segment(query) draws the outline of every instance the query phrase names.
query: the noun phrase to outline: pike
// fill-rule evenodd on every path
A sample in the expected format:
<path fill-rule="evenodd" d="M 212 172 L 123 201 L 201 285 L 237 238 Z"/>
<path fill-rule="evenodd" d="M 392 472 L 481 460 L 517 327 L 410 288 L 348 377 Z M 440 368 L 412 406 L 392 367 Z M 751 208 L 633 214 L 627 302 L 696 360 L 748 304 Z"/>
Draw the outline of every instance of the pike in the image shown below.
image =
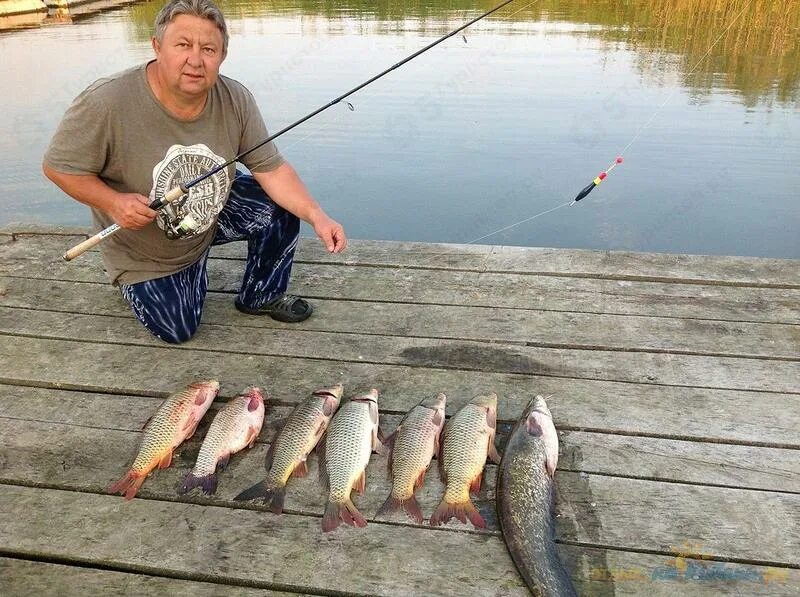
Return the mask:
<path fill-rule="evenodd" d="M 268 473 L 263 480 L 237 495 L 234 500 L 239 501 L 260 499 L 265 502 L 273 513 L 279 514 L 283 511 L 287 481 L 292 477 L 305 477 L 308 473 L 307 458 L 323 436 L 343 394 L 342 383 L 332 387 L 318 390 L 297 405 L 288 418 L 286 423 L 271 444 L 266 456 L 265 467 Z"/>
<path fill-rule="evenodd" d="M 558 458 L 558 438 L 551 414 L 543 397 L 537 395 L 529 403 L 515 427 L 507 444 L 498 474 L 497 495 L 497 508 L 505 542 L 515 564 L 531 591 L 539 597 L 575 597 L 576 593 L 569 576 L 560 561 L 554 540 L 554 479 Z"/>
<path fill-rule="evenodd" d="M 195 179 L 175 187 L 166 192 L 161 196 L 156 196 L 149 206 L 152 210 L 159 210 L 169 203 L 180 199 L 187 194 L 189 190 L 242 158 L 331 107 L 394 70 L 398 68 L 475 23 L 492 14 L 515 0 L 506 0 L 448 33 L 350 90 L 327 103 L 224 163 L 213 168 Z M 114 234 L 120 230 L 119 225 L 113 224 L 65 252 L 63 257 L 66 261 L 70 261 Z M 197 223 L 189 215 L 176 226 L 179 233 L 185 233 L 197 227 Z"/>
<path fill-rule="evenodd" d="M 202 487 L 203 493 L 210 496 L 216 492 L 218 481 L 218 473 L 226 467 L 232 454 L 253 446 L 263 425 L 265 410 L 263 394 L 258 387 L 250 387 L 247 392 L 232 399 L 215 416 L 203 441 L 195 466 L 191 472 L 187 474 L 178 493 L 182 495 L 197 487 Z"/>
<path fill-rule="evenodd" d="M 170 466 L 174 449 L 194 434 L 198 424 L 210 406 L 219 391 L 219 383 L 215 379 L 203 382 L 193 383 L 168 397 L 149 420 L 145 424 L 138 452 L 130 469 L 122 478 L 107 488 L 108 493 L 123 493 L 126 500 L 131 500 L 136 494 L 149 474 L 157 467 L 162 469 Z"/>

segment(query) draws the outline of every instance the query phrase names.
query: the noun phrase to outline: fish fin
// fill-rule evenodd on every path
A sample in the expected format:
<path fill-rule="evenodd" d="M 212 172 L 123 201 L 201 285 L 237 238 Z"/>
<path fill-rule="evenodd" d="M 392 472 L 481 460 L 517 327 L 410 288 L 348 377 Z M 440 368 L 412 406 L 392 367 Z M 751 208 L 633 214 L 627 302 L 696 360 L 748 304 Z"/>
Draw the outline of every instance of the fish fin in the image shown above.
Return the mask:
<path fill-rule="evenodd" d="M 268 473 L 271 470 L 273 462 L 275 450 L 275 439 L 269 446 L 266 456 L 265 463 L 265 469 Z"/>
<path fill-rule="evenodd" d="M 205 402 L 206 401 L 206 397 L 204 393 L 203 392 L 199 392 L 196 396 L 194 402 L 194 404 L 198 406 L 202 406 Z"/>
<path fill-rule="evenodd" d="M 438 450 L 436 454 L 437 460 L 437 466 L 439 473 L 440 479 L 445 485 L 447 482 L 447 475 L 445 470 L 443 458 L 444 438 L 444 431 L 443 429 L 441 436 Z"/>
<path fill-rule="evenodd" d="M 396 438 L 401 426 L 397 426 L 399 427 L 387 437 L 381 439 L 382 442 L 385 448 L 389 451 L 393 449 Z"/>
<path fill-rule="evenodd" d="M 418 489 L 423 486 L 425 479 L 426 474 L 427 472 L 427 468 L 423 470 L 422 470 L 419 475 L 415 482 L 414 487 L 415 492 Z"/>
<path fill-rule="evenodd" d="M 467 517 L 476 528 L 486 528 L 486 523 L 470 500 L 460 503 L 450 503 L 443 500 L 430 518 L 430 526 L 438 526 L 447 522 L 454 517 L 466 524 Z"/>
<path fill-rule="evenodd" d="M 317 444 L 316 448 L 318 463 L 318 479 L 326 488 L 328 484 L 328 475 L 325 463 L 325 442 L 327 436 L 323 435 Z"/>
<path fill-rule="evenodd" d="M 119 480 L 108 487 L 107 491 L 112 494 L 120 493 L 124 494 L 125 500 L 131 500 L 136 494 L 142 485 L 148 475 L 146 474 L 137 473 L 132 470 L 129 470 L 124 477 Z"/>
<path fill-rule="evenodd" d="M 216 465 L 215 472 L 223 471 L 228 464 L 230 460 L 231 454 L 227 453 L 228 454 L 221 455 L 218 460 Z"/>
<path fill-rule="evenodd" d="M 482 470 L 472 481 L 469 488 L 469 492 L 472 494 L 478 494 L 480 490 L 483 474 Z"/>
<path fill-rule="evenodd" d="M 487 410 L 486 415 L 486 425 L 494 432 L 496 429 L 496 412 L 492 412 L 491 410 Z"/>
<path fill-rule="evenodd" d="M 373 443 L 373 451 L 383 456 L 387 455 L 389 452 L 384 444 L 376 437 Z"/>
<path fill-rule="evenodd" d="M 281 514 L 283 510 L 285 497 L 285 485 L 275 486 L 268 486 L 266 478 L 264 480 L 243 491 L 233 498 L 236 501 L 247 501 L 261 499 L 274 514 Z"/>
<path fill-rule="evenodd" d="M 495 433 L 491 433 L 488 442 L 488 457 L 492 463 L 497 464 L 501 463 L 501 456 L 498 451 L 495 445 Z"/>
<path fill-rule="evenodd" d="M 375 516 L 386 514 L 400 510 L 404 511 L 408 515 L 415 520 L 418 524 L 422 524 L 423 520 L 421 509 L 414 495 L 406 500 L 400 500 L 390 495 L 378 511 Z"/>
<path fill-rule="evenodd" d="M 308 468 L 306 460 L 301 460 L 296 466 L 292 472 L 292 476 L 300 478 L 306 477 L 308 474 Z"/>
<path fill-rule="evenodd" d="M 444 411 L 436 410 L 433 416 L 432 420 L 432 424 L 438 427 L 442 426 L 445 418 Z"/>
<path fill-rule="evenodd" d="M 359 495 L 363 494 L 366 486 L 366 472 L 364 469 L 354 484 L 353 488 Z"/>
<path fill-rule="evenodd" d="M 248 432 L 247 444 L 247 448 L 252 448 L 256 442 L 258 438 L 260 432 L 260 428 L 257 428 L 253 426 L 250 426 Z"/>
<path fill-rule="evenodd" d="M 184 440 L 190 439 L 194 434 L 197 428 L 200 419 L 196 419 L 194 416 L 190 416 L 187 420 L 182 429 L 186 434 Z"/>
<path fill-rule="evenodd" d="M 158 466 L 159 469 L 164 469 L 168 468 L 171 464 L 173 454 L 173 450 L 168 450 L 162 457 L 159 461 Z"/>
<path fill-rule="evenodd" d="M 557 464 L 558 458 L 557 454 L 553 455 L 553 454 L 546 453 L 545 458 L 545 467 L 547 472 L 552 479 L 555 475 Z"/>
<path fill-rule="evenodd" d="M 196 476 L 193 472 L 189 472 L 186 476 L 178 492 L 181 496 L 185 494 L 197 487 L 201 487 L 204 494 L 207 495 L 213 495 L 216 491 L 218 482 L 218 478 L 216 472 L 205 476 Z"/>
<path fill-rule="evenodd" d="M 344 522 L 351 526 L 362 528 L 367 526 L 367 521 L 354 505 L 352 501 L 348 499 L 344 502 L 339 504 L 328 502 L 322 524 L 324 532 L 328 532 L 333 530 L 339 526 L 340 522 Z"/>
<path fill-rule="evenodd" d="M 151 415 L 144 423 L 142 426 L 142 429 L 145 429 L 147 426 L 152 420 L 154 416 L 155 415 Z"/>

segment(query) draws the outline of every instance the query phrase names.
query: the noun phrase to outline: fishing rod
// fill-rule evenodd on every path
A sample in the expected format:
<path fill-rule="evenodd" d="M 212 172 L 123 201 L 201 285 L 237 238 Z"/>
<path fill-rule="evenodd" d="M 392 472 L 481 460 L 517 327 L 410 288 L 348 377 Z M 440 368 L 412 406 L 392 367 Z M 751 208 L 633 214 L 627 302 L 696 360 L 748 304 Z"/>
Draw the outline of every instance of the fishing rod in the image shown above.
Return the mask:
<path fill-rule="evenodd" d="M 278 137 L 291 130 L 391 72 L 472 25 L 508 5 L 515 0 L 506 0 L 493 8 L 462 25 L 369 79 L 272 135 L 226 162 L 213 168 L 197 178 L 173 188 L 166 192 L 163 198 L 159 198 L 150 203 L 149 207 L 154 210 L 158 210 L 186 195 L 190 189 Z M 70 261 L 119 231 L 121 227 L 117 224 L 113 224 L 67 251 L 63 256 L 66 261 Z M 196 229 L 198 225 L 190 215 L 180 221 L 176 229 L 179 236 Z"/>

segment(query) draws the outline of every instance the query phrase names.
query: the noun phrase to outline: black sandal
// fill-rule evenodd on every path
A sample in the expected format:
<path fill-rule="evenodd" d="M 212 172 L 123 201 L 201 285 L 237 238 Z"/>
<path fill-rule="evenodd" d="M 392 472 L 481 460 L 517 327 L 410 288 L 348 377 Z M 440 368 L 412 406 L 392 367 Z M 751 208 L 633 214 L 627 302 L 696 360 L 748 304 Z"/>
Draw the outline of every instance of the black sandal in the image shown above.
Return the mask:
<path fill-rule="evenodd" d="M 304 299 L 295 295 L 283 294 L 266 303 L 261 307 L 255 309 L 242 305 L 237 299 L 235 303 L 236 310 L 251 315 L 268 315 L 275 320 L 288 323 L 295 323 L 303 321 L 310 317 L 313 312 L 313 307 Z"/>

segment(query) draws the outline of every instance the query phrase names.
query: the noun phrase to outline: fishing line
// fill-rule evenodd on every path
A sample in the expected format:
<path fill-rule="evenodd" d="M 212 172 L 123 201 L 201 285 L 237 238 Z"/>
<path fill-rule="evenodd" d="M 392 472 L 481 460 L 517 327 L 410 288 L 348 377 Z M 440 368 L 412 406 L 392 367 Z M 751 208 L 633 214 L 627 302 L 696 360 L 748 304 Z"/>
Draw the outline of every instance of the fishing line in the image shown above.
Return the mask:
<path fill-rule="evenodd" d="M 566 206 L 571 206 L 584 198 L 602 182 L 615 167 L 623 163 L 623 156 L 631 146 L 635 143 L 645 130 L 649 127 L 673 96 L 680 89 L 676 87 L 671 91 L 646 122 L 639 129 L 633 137 L 622 150 L 611 166 L 602 172 L 572 200 L 551 208 L 472 240 L 465 244 L 471 244 L 515 227 Z M 686 74 L 687 78 L 693 74 L 706 59 L 714 48 L 740 18 L 753 2 L 753 0 L 749 0 L 718 37 L 712 43 L 704 54 Z"/>

